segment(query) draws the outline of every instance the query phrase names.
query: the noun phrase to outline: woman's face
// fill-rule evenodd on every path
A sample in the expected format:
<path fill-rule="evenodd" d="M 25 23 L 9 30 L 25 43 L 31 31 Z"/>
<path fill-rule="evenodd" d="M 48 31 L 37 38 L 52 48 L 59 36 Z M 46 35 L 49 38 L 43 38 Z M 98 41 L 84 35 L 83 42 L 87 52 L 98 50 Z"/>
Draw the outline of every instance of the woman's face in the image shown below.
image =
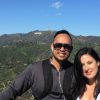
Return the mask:
<path fill-rule="evenodd" d="M 82 55 L 80 60 L 82 65 L 83 73 L 84 77 L 86 77 L 87 78 L 89 82 L 94 81 L 98 71 L 99 64 L 100 63 L 96 61 L 93 57 L 88 54 L 83 54 L 85 55 Z"/>

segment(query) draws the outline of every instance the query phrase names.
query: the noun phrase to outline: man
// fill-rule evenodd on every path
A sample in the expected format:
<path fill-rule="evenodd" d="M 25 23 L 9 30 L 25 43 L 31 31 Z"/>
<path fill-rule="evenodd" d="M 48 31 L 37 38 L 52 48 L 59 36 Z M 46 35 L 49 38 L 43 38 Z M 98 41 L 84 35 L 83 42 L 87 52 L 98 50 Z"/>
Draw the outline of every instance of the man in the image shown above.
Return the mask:
<path fill-rule="evenodd" d="M 6 91 L 2 92 L 0 96 L 0 100 L 13 100 L 18 96 L 19 96 L 29 89 L 30 87 L 32 91 L 32 93 L 37 100 L 71 100 L 70 95 L 70 90 L 72 78 L 73 73 L 72 75 L 73 70 L 72 63 L 71 64 L 68 60 L 68 56 L 69 57 L 72 50 L 72 39 L 68 31 L 64 30 L 61 30 L 55 33 L 53 41 L 51 45 L 51 50 L 52 54 L 50 58 L 46 60 L 37 62 L 28 66 L 16 79 L 13 83 Z"/>

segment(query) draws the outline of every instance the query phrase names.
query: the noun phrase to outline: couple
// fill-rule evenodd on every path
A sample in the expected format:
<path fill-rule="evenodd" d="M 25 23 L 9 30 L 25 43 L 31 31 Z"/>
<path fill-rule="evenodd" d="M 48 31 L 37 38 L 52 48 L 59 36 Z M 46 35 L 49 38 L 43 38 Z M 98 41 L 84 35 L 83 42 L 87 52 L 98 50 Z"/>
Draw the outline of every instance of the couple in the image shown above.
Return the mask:
<path fill-rule="evenodd" d="M 100 67 L 99 69 L 100 63 L 100 59 L 96 52 L 91 48 L 84 48 L 78 51 L 78 52 L 75 57 L 74 65 L 70 62 L 68 61 L 68 57 L 69 57 L 73 48 L 72 45 L 72 40 L 71 36 L 69 32 L 65 30 L 60 30 L 55 33 L 53 40 L 51 44 L 51 51 L 52 53 L 50 58 L 46 60 L 37 62 L 30 65 L 19 75 L 9 87 L 7 90 L 3 91 L 0 95 L 0 100 L 15 100 L 17 96 L 19 96 L 29 89 L 31 88 L 33 94 L 36 100 L 96 100 L 100 100 L 100 94 L 99 96 L 100 90 Z"/>

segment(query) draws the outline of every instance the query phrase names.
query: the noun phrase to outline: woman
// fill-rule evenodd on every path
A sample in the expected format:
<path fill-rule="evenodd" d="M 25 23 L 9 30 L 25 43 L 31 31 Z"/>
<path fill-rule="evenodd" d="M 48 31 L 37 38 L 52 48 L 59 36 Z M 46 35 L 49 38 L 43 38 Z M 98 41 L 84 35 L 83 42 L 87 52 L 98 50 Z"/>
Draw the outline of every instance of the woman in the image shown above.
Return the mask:
<path fill-rule="evenodd" d="M 75 57 L 74 63 L 74 67 L 75 81 L 73 85 L 73 90 L 72 92 L 74 100 L 100 100 L 100 60 L 99 56 L 94 49 L 85 47 L 81 49 L 77 52 L 77 53 Z"/>

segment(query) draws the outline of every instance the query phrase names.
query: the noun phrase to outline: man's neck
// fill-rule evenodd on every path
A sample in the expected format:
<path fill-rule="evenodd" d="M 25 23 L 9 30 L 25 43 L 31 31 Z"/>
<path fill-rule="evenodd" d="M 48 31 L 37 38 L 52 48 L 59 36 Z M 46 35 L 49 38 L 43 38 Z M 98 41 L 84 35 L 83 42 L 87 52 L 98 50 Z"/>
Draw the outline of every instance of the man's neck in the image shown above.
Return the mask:
<path fill-rule="evenodd" d="M 61 68 L 61 64 L 60 61 L 56 60 L 53 56 L 50 60 L 51 63 L 56 69 L 58 72 Z"/>

